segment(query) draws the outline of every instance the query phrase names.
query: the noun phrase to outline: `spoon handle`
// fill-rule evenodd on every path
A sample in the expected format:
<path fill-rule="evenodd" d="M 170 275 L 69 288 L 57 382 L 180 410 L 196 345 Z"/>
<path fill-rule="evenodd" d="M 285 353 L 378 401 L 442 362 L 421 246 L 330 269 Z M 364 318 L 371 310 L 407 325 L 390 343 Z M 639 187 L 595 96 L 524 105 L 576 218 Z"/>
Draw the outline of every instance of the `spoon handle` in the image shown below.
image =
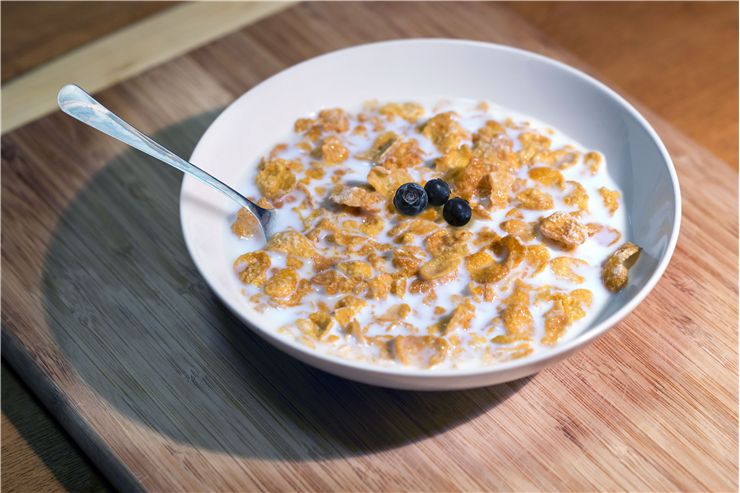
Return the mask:
<path fill-rule="evenodd" d="M 206 184 L 222 192 L 240 205 L 250 210 L 257 218 L 265 229 L 271 217 L 271 211 L 258 206 L 221 181 L 194 165 L 174 154 L 120 118 L 97 101 L 81 88 L 73 84 L 68 84 L 61 89 L 58 95 L 58 104 L 62 111 L 82 122 L 179 170 L 196 178 Z"/>

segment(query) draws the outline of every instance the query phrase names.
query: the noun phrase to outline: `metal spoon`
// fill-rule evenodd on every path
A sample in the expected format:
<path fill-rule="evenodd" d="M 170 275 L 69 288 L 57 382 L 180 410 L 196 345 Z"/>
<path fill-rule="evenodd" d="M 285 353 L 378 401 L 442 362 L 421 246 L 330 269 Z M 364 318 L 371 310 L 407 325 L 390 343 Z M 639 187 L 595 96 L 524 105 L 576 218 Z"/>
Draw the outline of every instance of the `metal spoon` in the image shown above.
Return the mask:
<path fill-rule="evenodd" d="M 221 192 L 249 211 L 258 221 L 264 234 L 265 240 L 269 238 L 273 232 L 271 227 L 274 223 L 274 212 L 259 206 L 246 198 L 232 188 L 203 170 L 174 154 L 123 120 L 102 105 L 77 85 L 70 84 L 63 86 L 58 95 L 58 103 L 61 110 L 69 115 L 86 124 L 159 160 L 181 171 L 194 177 Z"/>

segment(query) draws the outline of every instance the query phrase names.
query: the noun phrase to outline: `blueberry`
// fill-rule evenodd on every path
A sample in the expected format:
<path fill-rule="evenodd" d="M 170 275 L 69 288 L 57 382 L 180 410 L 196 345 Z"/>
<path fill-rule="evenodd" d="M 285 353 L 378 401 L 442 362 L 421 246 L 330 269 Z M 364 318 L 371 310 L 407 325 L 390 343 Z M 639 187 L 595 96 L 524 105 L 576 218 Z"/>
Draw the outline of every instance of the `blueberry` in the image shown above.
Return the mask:
<path fill-rule="evenodd" d="M 468 202 L 462 198 L 456 197 L 447 201 L 443 208 L 443 217 L 450 225 L 459 227 L 465 225 L 470 221 L 472 214 L 472 210 Z"/>
<path fill-rule="evenodd" d="M 446 203 L 450 194 L 450 188 L 448 184 L 441 179 L 432 179 L 425 184 L 424 188 L 428 196 L 429 203 L 434 206 L 440 206 Z"/>
<path fill-rule="evenodd" d="M 428 206 L 428 199 L 427 194 L 421 186 L 415 183 L 407 183 L 398 187 L 393 200 L 394 205 L 399 212 L 405 215 L 413 216 L 422 212 Z"/>

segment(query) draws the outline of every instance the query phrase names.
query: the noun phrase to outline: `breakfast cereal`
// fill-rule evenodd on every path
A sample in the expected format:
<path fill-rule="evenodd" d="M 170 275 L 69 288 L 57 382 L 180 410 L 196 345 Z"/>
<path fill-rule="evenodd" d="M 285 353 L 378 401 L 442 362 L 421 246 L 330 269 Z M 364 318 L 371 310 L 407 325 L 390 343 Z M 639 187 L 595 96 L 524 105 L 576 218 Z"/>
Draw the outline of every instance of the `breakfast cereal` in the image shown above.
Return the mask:
<path fill-rule="evenodd" d="M 247 211 L 239 211 L 231 225 L 235 277 L 252 309 L 270 319 L 276 331 L 325 354 L 383 365 L 428 368 L 462 368 L 522 358 L 572 337 L 598 315 L 612 293 L 624 288 L 641 249 L 623 239 L 627 225 L 621 192 L 609 176 L 605 157 L 535 120 L 486 103 L 459 100 L 425 104 L 414 102 L 368 102 L 356 111 L 332 107 L 295 121 L 292 134 L 265 154 L 243 190 L 254 201 L 277 210 L 277 232 L 263 245 L 247 234 L 255 225 Z M 397 202 L 401 187 L 406 201 L 422 197 L 422 202 Z M 435 178 L 437 189 L 422 188 Z"/>

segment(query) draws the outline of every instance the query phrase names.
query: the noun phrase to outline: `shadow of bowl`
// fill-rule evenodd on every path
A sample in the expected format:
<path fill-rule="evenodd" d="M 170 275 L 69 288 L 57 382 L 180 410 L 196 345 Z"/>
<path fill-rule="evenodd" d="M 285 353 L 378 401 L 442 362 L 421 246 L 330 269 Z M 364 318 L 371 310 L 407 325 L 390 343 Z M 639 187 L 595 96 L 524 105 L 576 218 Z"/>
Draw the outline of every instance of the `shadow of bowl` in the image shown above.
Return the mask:
<path fill-rule="evenodd" d="M 132 149 L 116 157 L 97 173 L 62 214 L 44 260 L 43 301 L 49 326 L 71 366 L 90 387 L 123 414 L 180 443 L 238 455 L 280 460 L 307 460 L 363 454 L 400 446 L 432 436 L 494 408 L 527 383 L 527 379 L 494 387 L 456 392 L 414 392 L 391 390 L 354 383 L 313 369 L 279 352 L 252 333 L 215 298 L 192 264 L 181 235 L 178 207 L 181 174 Z M 188 155 L 219 109 L 196 116 L 160 132 L 154 138 L 183 157 Z"/>

